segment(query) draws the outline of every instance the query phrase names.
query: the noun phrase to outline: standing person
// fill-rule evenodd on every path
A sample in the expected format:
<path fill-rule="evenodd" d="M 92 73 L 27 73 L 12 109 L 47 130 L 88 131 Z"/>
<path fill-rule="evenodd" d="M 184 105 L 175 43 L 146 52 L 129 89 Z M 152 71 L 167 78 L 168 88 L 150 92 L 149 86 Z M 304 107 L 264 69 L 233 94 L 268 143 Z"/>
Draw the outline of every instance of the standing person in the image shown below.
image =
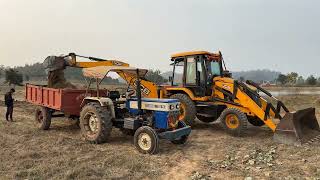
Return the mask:
<path fill-rule="evenodd" d="M 9 116 L 10 118 L 10 120 L 13 121 L 12 115 L 13 113 L 13 104 L 14 100 L 12 96 L 12 95 L 15 91 L 16 90 L 12 88 L 10 91 L 5 94 L 5 105 L 7 106 L 6 119 L 8 122 L 9 120 Z"/>

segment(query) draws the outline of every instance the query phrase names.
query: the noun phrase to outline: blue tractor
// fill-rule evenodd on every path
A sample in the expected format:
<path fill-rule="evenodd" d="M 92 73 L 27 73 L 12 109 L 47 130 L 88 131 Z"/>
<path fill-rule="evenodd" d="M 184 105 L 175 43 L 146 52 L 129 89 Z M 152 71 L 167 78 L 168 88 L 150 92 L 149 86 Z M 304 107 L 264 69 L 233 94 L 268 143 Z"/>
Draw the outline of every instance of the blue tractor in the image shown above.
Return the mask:
<path fill-rule="evenodd" d="M 82 133 L 86 140 L 92 143 L 101 143 L 106 142 L 109 137 L 113 127 L 118 128 L 124 133 L 134 136 L 134 144 L 138 150 L 142 153 L 154 154 L 158 152 L 159 148 L 159 139 L 165 139 L 170 141 L 174 144 L 184 144 L 187 140 L 192 129 L 183 122 L 178 120 L 180 109 L 180 101 L 173 99 L 141 98 L 141 87 L 140 80 L 146 74 L 147 70 L 130 67 L 112 66 L 97 66 L 99 67 L 84 68 L 83 71 L 84 76 L 90 78 L 87 88 L 89 92 L 93 80 L 96 80 L 96 86 L 97 90 L 96 96 L 86 94 L 81 105 L 82 109 L 80 113 L 80 125 Z M 99 88 L 102 81 L 110 71 L 119 73 L 123 72 L 131 76 L 135 83 L 133 83 L 135 87 L 128 87 L 125 93 L 122 94 L 120 91 L 108 91 L 107 95 L 100 95 L 101 90 Z"/>

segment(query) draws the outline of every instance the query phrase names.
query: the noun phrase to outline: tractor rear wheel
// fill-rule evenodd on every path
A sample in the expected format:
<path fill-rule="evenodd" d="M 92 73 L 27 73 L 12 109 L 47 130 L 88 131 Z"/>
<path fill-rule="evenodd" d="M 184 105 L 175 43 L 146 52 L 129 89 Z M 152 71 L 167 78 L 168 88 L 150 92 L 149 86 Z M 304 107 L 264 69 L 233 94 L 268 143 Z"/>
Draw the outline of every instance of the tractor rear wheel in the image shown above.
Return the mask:
<path fill-rule="evenodd" d="M 265 123 L 257 117 L 252 117 L 248 116 L 247 118 L 250 124 L 252 124 L 254 126 L 258 126 L 259 127 L 264 125 Z"/>
<path fill-rule="evenodd" d="M 228 108 L 224 110 L 220 116 L 222 126 L 228 133 L 234 136 L 243 136 L 247 128 L 247 116 L 243 112 L 236 108 Z"/>
<path fill-rule="evenodd" d="M 184 94 L 175 94 L 171 96 L 170 95 L 170 99 L 178 99 L 180 102 L 180 113 L 179 120 L 185 122 L 187 125 L 192 126 L 196 117 L 196 107 L 194 103 L 190 98 L 190 97 Z"/>
<path fill-rule="evenodd" d="M 157 134 L 155 131 L 155 130 L 148 126 L 143 126 L 139 128 L 138 128 L 135 133 L 134 136 L 134 144 L 138 151 L 144 154 L 156 154 L 159 150 L 159 139 Z"/>
<path fill-rule="evenodd" d="M 50 128 L 51 122 L 52 114 L 49 108 L 40 106 L 36 108 L 35 115 L 35 119 L 37 123 L 38 128 L 44 130 L 48 130 Z"/>
<path fill-rule="evenodd" d="M 99 103 L 91 102 L 93 103 L 89 103 L 83 107 L 81 112 L 80 115 L 80 125 L 82 133 L 85 139 L 91 143 L 95 143 L 98 144 L 103 143 L 107 141 L 111 133 L 112 129 L 112 118 L 109 111 L 106 107 L 101 107 Z"/>

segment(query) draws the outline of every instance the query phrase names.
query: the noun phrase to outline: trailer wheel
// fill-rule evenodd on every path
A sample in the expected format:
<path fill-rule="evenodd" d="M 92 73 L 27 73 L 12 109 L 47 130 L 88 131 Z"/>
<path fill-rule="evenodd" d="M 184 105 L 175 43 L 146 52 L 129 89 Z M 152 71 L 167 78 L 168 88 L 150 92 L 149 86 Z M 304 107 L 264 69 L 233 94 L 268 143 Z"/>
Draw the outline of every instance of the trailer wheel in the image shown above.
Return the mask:
<path fill-rule="evenodd" d="M 179 120 L 185 122 L 187 125 L 192 126 L 196 117 L 196 108 L 194 103 L 187 95 L 183 94 L 175 94 L 171 96 L 170 95 L 170 99 L 178 99 L 180 102 L 180 113 Z"/>
<path fill-rule="evenodd" d="M 171 141 L 172 143 L 177 145 L 180 144 L 185 144 L 186 143 L 188 139 L 188 135 L 183 135 L 185 136 L 182 136 L 178 139 L 173 140 Z M 178 128 L 182 128 L 187 126 L 184 122 L 180 121 L 178 125 Z"/>
<path fill-rule="evenodd" d="M 159 139 L 157 133 L 151 127 L 147 126 L 143 126 L 139 128 L 138 128 L 134 135 L 134 144 L 138 151 L 145 154 L 156 154 L 159 150 Z"/>
<path fill-rule="evenodd" d="M 252 117 L 248 116 L 247 118 L 250 124 L 252 124 L 254 126 L 258 126 L 259 127 L 264 125 L 265 123 L 257 117 Z"/>
<path fill-rule="evenodd" d="M 51 123 L 51 119 L 52 113 L 51 113 L 49 108 L 40 106 L 36 108 L 35 115 L 35 120 L 37 123 L 38 128 L 44 130 L 48 130 L 50 127 Z"/>
<path fill-rule="evenodd" d="M 99 144 L 107 141 L 111 133 L 112 129 L 112 118 L 109 111 L 106 107 L 102 107 L 97 103 L 93 102 L 87 104 L 83 107 L 81 112 L 80 115 L 80 125 L 82 133 L 85 139 L 91 143 Z"/>
<path fill-rule="evenodd" d="M 247 128 L 247 116 L 243 112 L 238 109 L 234 108 L 226 108 L 222 113 L 220 117 L 222 126 L 225 128 L 228 133 L 234 136 L 243 136 Z"/>

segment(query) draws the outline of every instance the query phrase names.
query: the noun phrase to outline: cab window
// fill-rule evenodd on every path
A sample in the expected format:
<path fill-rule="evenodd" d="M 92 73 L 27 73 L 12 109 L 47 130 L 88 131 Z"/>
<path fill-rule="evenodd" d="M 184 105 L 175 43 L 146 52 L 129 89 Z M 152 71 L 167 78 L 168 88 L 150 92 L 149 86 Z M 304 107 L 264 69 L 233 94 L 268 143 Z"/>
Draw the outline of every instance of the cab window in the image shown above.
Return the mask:
<path fill-rule="evenodd" d="M 195 85 L 196 85 L 196 76 L 197 72 L 196 65 L 196 61 L 194 57 L 189 57 L 187 58 L 186 71 L 186 84 Z"/>
<path fill-rule="evenodd" d="M 220 63 L 217 61 L 210 61 L 208 65 L 209 71 L 211 74 L 211 76 L 221 76 L 221 70 Z"/>
<path fill-rule="evenodd" d="M 179 60 L 176 60 L 174 65 L 174 69 L 173 76 L 172 85 L 176 86 L 181 85 L 182 85 L 183 79 L 184 63 L 183 59 Z"/>

